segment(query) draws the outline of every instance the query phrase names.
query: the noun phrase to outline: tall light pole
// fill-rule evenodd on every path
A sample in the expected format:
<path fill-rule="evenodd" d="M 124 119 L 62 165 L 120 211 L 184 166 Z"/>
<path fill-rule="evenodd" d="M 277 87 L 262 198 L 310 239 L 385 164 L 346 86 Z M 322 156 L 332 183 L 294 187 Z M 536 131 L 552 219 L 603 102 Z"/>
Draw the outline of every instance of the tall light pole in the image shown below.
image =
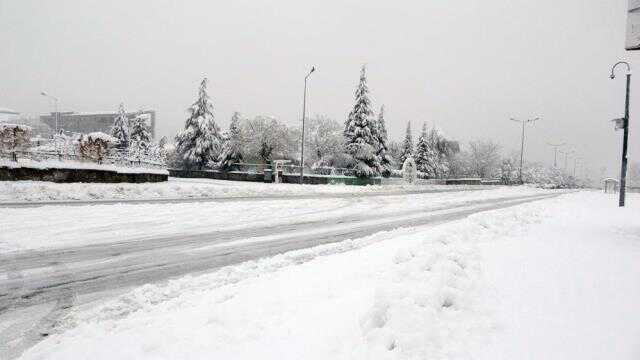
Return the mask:
<path fill-rule="evenodd" d="M 623 138 L 623 142 L 621 166 L 619 201 L 619 207 L 624 207 L 625 203 L 626 183 L 627 161 L 628 136 L 629 124 L 629 100 L 630 92 L 631 70 L 629 63 L 621 61 L 613 65 L 610 76 L 611 79 L 615 79 L 615 70 L 617 66 L 622 64 L 626 65 L 627 70 L 626 77 L 626 86 L 625 105 L 624 118 L 622 118 Z"/>
<path fill-rule="evenodd" d="M 539 117 L 536 117 L 536 118 L 524 120 L 520 120 L 512 118 L 509 120 L 516 122 L 518 122 L 522 124 L 521 146 L 520 163 L 519 174 L 519 178 L 521 185 L 523 182 L 522 172 L 523 170 L 523 158 L 524 148 L 525 132 L 525 128 L 526 124 L 530 123 L 534 123 L 535 121 L 539 120 Z"/>
<path fill-rule="evenodd" d="M 557 157 L 558 149 L 563 146 L 567 144 L 563 142 L 563 143 L 554 144 L 552 143 L 548 143 L 546 144 L 554 148 L 554 168 L 558 167 L 557 166 Z"/>
<path fill-rule="evenodd" d="M 571 149 L 564 151 L 560 150 L 559 152 L 563 155 L 565 156 L 564 163 L 564 167 L 565 171 L 568 171 L 568 158 L 569 156 L 574 154 L 576 152 L 572 149 Z"/>
<path fill-rule="evenodd" d="M 582 158 L 577 156 L 575 158 L 574 156 L 574 160 L 573 175 L 574 179 L 576 176 L 576 171 L 578 162 L 580 161 L 581 164 Z"/>
<path fill-rule="evenodd" d="M 55 97 L 46 93 L 47 92 L 42 91 L 41 94 L 41 95 L 49 98 L 54 100 L 55 112 L 55 132 L 56 136 L 58 134 L 59 120 L 58 101 L 58 98 Z"/>
<path fill-rule="evenodd" d="M 304 79 L 304 86 L 303 105 L 302 122 L 301 145 L 300 171 L 300 184 L 303 184 L 304 156 L 304 147 L 305 129 L 306 107 L 307 85 L 307 81 L 310 76 L 315 70 L 315 65 L 311 69 Z"/>

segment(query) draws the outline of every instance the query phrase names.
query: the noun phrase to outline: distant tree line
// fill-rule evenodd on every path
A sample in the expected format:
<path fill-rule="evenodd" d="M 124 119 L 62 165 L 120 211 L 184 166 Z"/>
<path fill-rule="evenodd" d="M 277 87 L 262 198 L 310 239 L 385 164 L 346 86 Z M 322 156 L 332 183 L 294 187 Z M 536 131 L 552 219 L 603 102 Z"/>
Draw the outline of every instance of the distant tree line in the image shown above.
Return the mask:
<path fill-rule="evenodd" d="M 363 65 L 355 92 L 353 106 L 343 124 L 322 115 L 309 118 L 306 124 L 304 165 L 313 168 L 349 168 L 357 177 L 402 176 L 403 165 L 408 161 L 414 166 L 418 177 L 423 178 L 479 177 L 499 180 L 510 185 L 519 181 L 517 165 L 513 157 L 502 157 L 499 144 L 489 140 L 476 140 L 463 144 L 448 138 L 434 126 L 429 128 L 424 122 L 416 142 L 412 133 L 411 122 L 407 122 L 404 139 L 400 142 L 389 140 L 386 126 L 385 107 L 381 106 L 376 114 L 370 97 L 365 67 Z M 300 146 L 300 128 L 287 126 L 274 117 L 259 115 L 248 119 L 238 112 L 233 113 L 228 130 L 221 131 L 215 119 L 213 104 L 207 92 L 207 78 L 201 81 L 196 100 L 189 108 L 184 127 L 175 137 L 173 144 L 164 138 L 159 142 L 171 167 L 192 169 L 215 169 L 230 170 L 237 163 L 268 163 L 275 159 L 286 159 L 299 166 Z M 128 132 L 122 129 L 125 121 L 116 119 L 112 135 L 121 139 L 122 143 L 134 142 L 133 130 Z"/>

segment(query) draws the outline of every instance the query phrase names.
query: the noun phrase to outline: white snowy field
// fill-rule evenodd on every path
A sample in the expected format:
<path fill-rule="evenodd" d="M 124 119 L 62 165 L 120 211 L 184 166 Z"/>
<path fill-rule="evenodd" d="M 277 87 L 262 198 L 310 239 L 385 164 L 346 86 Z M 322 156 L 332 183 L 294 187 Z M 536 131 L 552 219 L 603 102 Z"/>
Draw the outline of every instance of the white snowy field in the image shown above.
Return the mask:
<path fill-rule="evenodd" d="M 484 186 L 409 185 L 362 186 L 328 185 L 271 184 L 263 183 L 228 181 L 207 179 L 169 178 L 169 182 L 136 184 L 130 183 L 107 184 L 93 183 L 58 183 L 35 181 L 0 181 L 0 202 L 20 202 L 86 200 L 132 200 L 227 197 L 232 196 L 268 196 L 344 194 L 392 193 L 396 192 L 461 189 L 465 188 L 478 189 L 487 188 Z"/>
<path fill-rule="evenodd" d="M 23 355 L 24 359 L 394 359 L 634 359 L 640 358 L 640 217 L 640 197 L 631 193 L 627 208 L 619 209 L 615 197 L 596 192 L 582 192 L 483 213 L 439 226 L 397 230 L 226 267 L 205 275 L 189 276 L 160 285 L 146 285 L 94 309 L 73 312 L 65 321 L 66 331 L 50 336 Z"/>
<path fill-rule="evenodd" d="M 20 208 L 0 207 L 0 253 L 19 250 L 60 247 L 134 240 L 144 240 L 159 236 L 194 235 L 213 232 L 264 227 L 323 220 L 336 221 L 344 217 L 367 213 L 375 209 L 376 216 L 381 216 L 409 212 L 426 212 L 446 206 L 460 205 L 472 201 L 549 193 L 549 191 L 525 187 L 491 187 L 486 190 L 387 196 L 377 197 L 318 198 L 310 199 L 270 200 L 255 202 L 238 201 L 161 204 L 153 203 L 72 206 L 54 205 Z"/>

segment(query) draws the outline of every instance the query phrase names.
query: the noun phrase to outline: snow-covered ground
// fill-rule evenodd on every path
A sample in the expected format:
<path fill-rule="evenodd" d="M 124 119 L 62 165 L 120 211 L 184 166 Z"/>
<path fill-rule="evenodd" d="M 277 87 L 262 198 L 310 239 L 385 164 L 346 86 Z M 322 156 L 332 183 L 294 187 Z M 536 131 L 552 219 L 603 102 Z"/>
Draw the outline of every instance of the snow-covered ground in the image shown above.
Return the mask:
<path fill-rule="evenodd" d="M 637 359 L 640 355 L 640 261 L 640 197 L 631 193 L 626 209 L 618 209 L 614 197 L 596 192 L 582 192 L 480 214 L 435 227 L 397 230 L 226 267 L 205 275 L 189 276 L 160 285 L 145 285 L 99 307 L 73 312 L 65 321 L 67 331 L 50 336 L 23 355 L 23 359 L 257 359 L 441 359 L 462 358 L 489 359 Z"/>
<path fill-rule="evenodd" d="M 394 192 L 467 189 L 476 189 L 487 188 L 482 186 L 405 185 L 365 186 L 326 185 L 273 184 L 201 179 L 170 178 L 168 182 L 135 184 L 127 183 L 110 184 L 88 183 L 60 183 L 29 181 L 0 181 L 0 202 L 67 200 L 102 200 L 115 199 L 119 200 L 138 199 L 183 198 L 200 198 L 238 196 L 255 196 L 345 194 L 395 193 Z"/>
<path fill-rule="evenodd" d="M 160 204 L 149 203 L 141 204 L 124 204 L 77 206 L 52 205 L 43 207 L 30 207 L 22 208 L 0 207 L 0 253 L 7 251 L 82 245 L 131 240 L 142 240 L 162 236 L 180 235 L 184 236 L 223 231 L 310 222 L 319 220 L 336 221 L 348 216 L 370 213 L 375 209 L 375 216 L 404 216 L 437 209 L 444 206 L 461 205 L 465 202 L 549 193 L 549 191 L 525 187 L 490 187 L 486 190 L 371 197 L 319 198 L 309 199 L 274 200 L 255 202 L 211 202 Z M 373 191 L 392 191 L 384 187 L 351 187 L 326 185 L 302 189 L 321 191 L 348 191 L 352 189 L 363 189 Z M 297 185 L 282 184 L 279 190 L 300 189 Z M 237 187 L 220 185 L 222 189 L 242 190 L 246 182 Z M 253 189 L 259 189 L 263 186 L 271 188 L 272 184 L 257 184 Z M 215 190 L 217 186 L 205 181 L 204 185 Z M 196 182 L 184 182 L 184 184 L 201 184 Z"/>

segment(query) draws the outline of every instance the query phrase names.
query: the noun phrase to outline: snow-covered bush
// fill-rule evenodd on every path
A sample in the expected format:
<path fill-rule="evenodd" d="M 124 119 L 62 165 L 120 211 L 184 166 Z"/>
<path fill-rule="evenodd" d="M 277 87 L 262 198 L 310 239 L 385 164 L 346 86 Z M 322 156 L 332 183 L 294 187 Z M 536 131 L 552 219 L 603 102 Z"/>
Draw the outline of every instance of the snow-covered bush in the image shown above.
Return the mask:
<path fill-rule="evenodd" d="M 547 167 L 541 164 L 531 164 L 523 168 L 523 182 L 529 184 L 544 188 L 554 189 L 571 188 L 578 188 L 582 186 L 577 179 L 562 169 L 551 167 Z"/>
<path fill-rule="evenodd" d="M 92 132 L 81 137 L 79 141 L 79 151 L 83 158 L 95 161 L 100 162 L 108 155 L 110 149 L 118 143 L 118 139 L 102 132 Z"/>
<path fill-rule="evenodd" d="M 408 183 L 412 184 L 416 182 L 417 175 L 417 171 L 415 161 L 412 157 L 407 157 L 403 165 L 403 167 L 402 171 L 404 180 Z"/>
<path fill-rule="evenodd" d="M 28 148 L 31 144 L 31 136 L 32 128 L 26 125 L 14 124 L 0 124 L 0 149 L 8 151 L 22 150 Z"/>
<path fill-rule="evenodd" d="M 519 176 L 518 169 L 514 165 L 511 159 L 503 159 L 500 170 L 500 180 L 502 184 L 507 185 L 511 185 L 519 181 L 518 176 Z"/>

